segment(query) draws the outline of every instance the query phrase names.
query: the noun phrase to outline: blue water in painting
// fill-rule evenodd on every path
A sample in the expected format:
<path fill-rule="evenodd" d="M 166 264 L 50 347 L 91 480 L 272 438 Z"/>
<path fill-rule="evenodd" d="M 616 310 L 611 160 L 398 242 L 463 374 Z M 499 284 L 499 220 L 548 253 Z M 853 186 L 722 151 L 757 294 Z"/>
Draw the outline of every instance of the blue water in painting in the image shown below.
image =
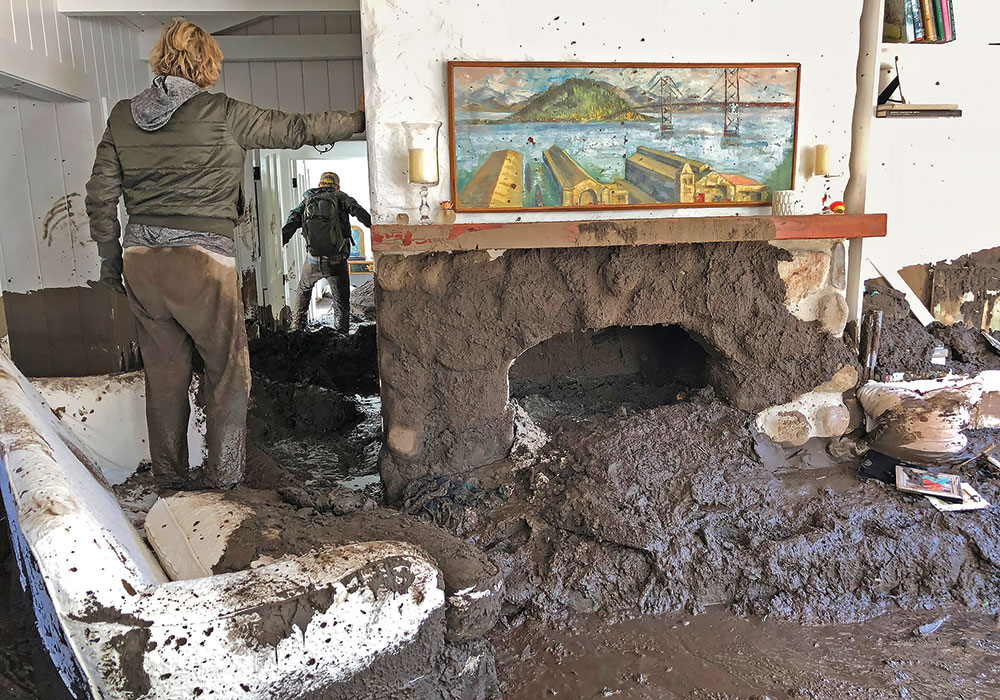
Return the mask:
<path fill-rule="evenodd" d="M 707 109 L 701 112 L 677 113 L 673 115 L 673 131 L 661 133 L 658 117 L 645 122 L 553 123 L 522 123 L 516 122 L 472 123 L 473 120 L 499 120 L 508 115 L 482 112 L 459 112 L 456 119 L 457 183 L 459 193 L 492 152 L 503 149 L 519 150 L 525 158 L 526 186 L 525 206 L 535 206 L 534 188 L 539 186 L 544 206 L 558 206 L 560 202 L 543 162 L 543 152 L 554 145 L 560 146 L 599 181 L 608 182 L 624 177 L 625 159 L 642 146 L 676 153 L 684 157 L 708 163 L 718 172 L 739 174 L 780 189 L 790 188 L 791 182 L 770 183 L 770 179 L 793 145 L 794 108 L 768 108 L 743 108 L 739 137 L 722 137 L 723 113 L 721 109 Z"/>

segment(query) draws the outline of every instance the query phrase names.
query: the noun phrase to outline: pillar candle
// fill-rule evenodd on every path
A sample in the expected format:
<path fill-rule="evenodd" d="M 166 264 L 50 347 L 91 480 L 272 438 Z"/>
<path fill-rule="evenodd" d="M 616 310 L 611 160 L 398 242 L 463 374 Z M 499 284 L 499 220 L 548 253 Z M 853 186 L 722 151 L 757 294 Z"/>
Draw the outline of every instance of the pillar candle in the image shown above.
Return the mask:
<path fill-rule="evenodd" d="M 815 159 L 814 174 L 818 176 L 825 176 L 830 175 L 830 159 L 829 146 L 820 144 L 815 147 Z"/>
<path fill-rule="evenodd" d="M 438 182 L 438 174 L 436 150 L 432 148 L 409 148 L 409 182 L 416 183 L 433 184 Z"/>

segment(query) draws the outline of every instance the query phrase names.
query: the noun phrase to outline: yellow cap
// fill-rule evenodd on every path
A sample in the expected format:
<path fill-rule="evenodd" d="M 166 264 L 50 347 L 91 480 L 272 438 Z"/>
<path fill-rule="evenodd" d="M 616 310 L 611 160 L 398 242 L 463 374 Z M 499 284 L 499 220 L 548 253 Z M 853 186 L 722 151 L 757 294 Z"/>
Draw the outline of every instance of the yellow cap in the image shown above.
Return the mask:
<path fill-rule="evenodd" d="M 322 174 L 319 183 L 319 187 L 328 186 L 339 186 L 340 182 L 340 178 L 336 173 L 327 171 Z"/>

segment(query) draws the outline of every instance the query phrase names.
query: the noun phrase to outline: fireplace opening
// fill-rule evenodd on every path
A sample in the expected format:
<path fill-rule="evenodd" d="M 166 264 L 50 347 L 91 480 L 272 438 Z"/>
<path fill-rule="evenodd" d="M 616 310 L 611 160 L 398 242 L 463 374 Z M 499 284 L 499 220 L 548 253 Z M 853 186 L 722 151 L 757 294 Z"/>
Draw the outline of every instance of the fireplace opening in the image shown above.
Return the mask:
<path fill-rule="evenodd" d="M 541 401 L 588 413 L 610 412 L 622 406 L 638 411 L 684 401 L 709 387 L 708 372 L 709 352 L 679 324 L 632 327 L 615 326 L 594 331 L 581 331 L 558 334 L 530 348 L 515 360 L 509 371 L 510 397 L 523 404 Z"/>

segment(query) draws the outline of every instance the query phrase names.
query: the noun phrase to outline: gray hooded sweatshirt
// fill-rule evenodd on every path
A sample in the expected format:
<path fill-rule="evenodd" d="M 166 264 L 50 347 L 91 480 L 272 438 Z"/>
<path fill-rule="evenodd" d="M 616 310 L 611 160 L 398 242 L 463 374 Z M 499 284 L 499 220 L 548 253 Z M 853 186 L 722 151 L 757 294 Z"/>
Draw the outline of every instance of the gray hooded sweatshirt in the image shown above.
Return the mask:
<path fill-rule="evenodd" d="M 154 131 L 166 125 L 177 109 L 192 97 L 205 91 L 190 80 L 173 76 L 156 76 L 151 86 L 130 101 L 131 113 L 137 125 L 145 131 Z M 129 223 L 125 230 L 122 243 L 124 249 L 135 246 L 154 247 L 200 246 L 212 252 L 228 256 L 235 256 L 235 241 L 229 238 L 205 232 L 196 232 L 151 225 Z"/>

